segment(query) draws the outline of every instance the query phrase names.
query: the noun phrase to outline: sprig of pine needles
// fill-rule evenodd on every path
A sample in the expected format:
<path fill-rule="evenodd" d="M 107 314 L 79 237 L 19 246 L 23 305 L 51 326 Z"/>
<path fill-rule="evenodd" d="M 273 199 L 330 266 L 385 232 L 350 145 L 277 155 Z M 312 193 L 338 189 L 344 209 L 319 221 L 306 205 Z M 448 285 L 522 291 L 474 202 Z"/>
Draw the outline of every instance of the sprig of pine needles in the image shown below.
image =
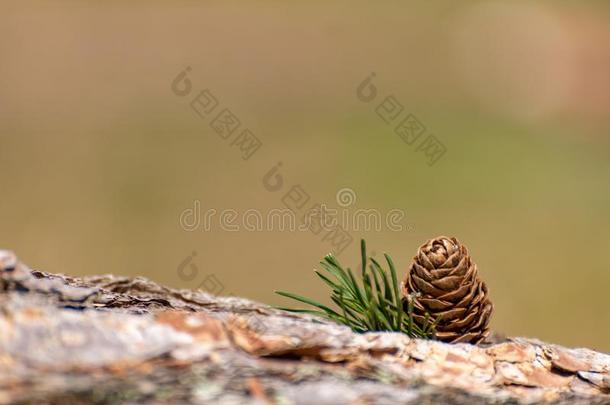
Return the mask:
<path fill-rule="evenodd" d="M 413 320 L 413 305 L 411 299 L 407 299 L 407 307 L 405 311 L 401 298 L 395 267 L 389 255 L 383 254 L 390 270 L 390 276 L 373 257 L 367 258 L 365 241 L 361 240 L 362 275 L 359 285 L 350 268 L 345 270 L 332 254 L 327 255 L 320 264 L 329 273 L 330 277 L 316 270 L 315 273 L 332 289 L 331 300 L 339 307 L 337 311 L 325 305 L 303 296 L 283 291 L 275 291 L 280 295 L 312 306 L 318 309 L 303 309 L 281 308 L 287 311 L 317 315 L 348 326 L 356 332 L 379 331 L 395 331 L 404 333 L 411 337 L 424 338 L 434 338 L 436 322 L 432 322 L 426 313 L 424 325 L 416 325 Z"/>

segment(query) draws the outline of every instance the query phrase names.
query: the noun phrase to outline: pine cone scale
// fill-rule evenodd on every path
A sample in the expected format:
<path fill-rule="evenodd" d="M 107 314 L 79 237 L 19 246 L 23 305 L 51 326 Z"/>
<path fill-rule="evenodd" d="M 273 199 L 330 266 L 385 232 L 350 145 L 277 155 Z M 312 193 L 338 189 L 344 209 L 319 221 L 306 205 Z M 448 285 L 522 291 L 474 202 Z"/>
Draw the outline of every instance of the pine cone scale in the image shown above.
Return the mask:
<path fill-rule="evenodd" d="M 457 270 L 453 268 L 449 268 L 445 269 L 443 268 L 436 271 L 430 276 L 434 278 L 435 279 L 440 279 L 447 276 L 452 275 L 460 275 L 460 272 L 456 271 Z M 468 269 L 465 269 L 464 271 L 464 272 Z"/>
<path fill-rule="evenodd" d="M 455 305 L 459 307 L 463 307 L 468 305 L 470 303 L 471 306 L 475 306 L 483 298 L 480 287 L 473 283 L 469 292 Z"/>
<path fill-rule="evenodd" d="M 465 296 L 466 296 L 473 286 L 466 284 L 455 290 L 447 293 L 437 298 L 444 300 L 453 302 L 458 301 L 459 301 Z"/>
<path fill-rule="evenodd" d="M 452 339 L 452 343 L 478 343 L 483 339 L 475 333 L 471 332 L 470 333 L 459 335 L 453 340 Z"/>
<path fill-rule="evenodd" d="M 459 263 L 461 257 L 459 252 L 455 252 L 449 257 L 444 264 L 439 267 L 443 269 L 448 269 L 456 267 Z"/>
<path fill-rule="evenodd" d="M 415 263 L 414 265 L 414 269 L 418 276 L 423 279 L 431 279 L 435 276 L 433 274 L 429 272 L 426 268 L 420 265 Z"/>
<path fill-rule="evenodd" d="M 417 289 L 425 293 L 433 295 L 433 296 L 438 295 L 444 294 L 446 291 L 444 291 L 434 286 L 430 283 L 423 279 L 418 277 L 419 276 L 414 275 L 412 278 L 413 283 L 417 286 Z"/>
<path fill-rule="evenodd" d="M 467 316 L 462 319 L 455 322 L 453 322 L 444 328 L 448 331 L 455 331 L 460 329 L 468 325 L 473 323 L 473 321 L 478 314 L 478 310 L 477 310 L 470 312 Z M 474 323 L 472 327 L 476 327 L 476 323 Z"/>
<path fill-rule="evenodd" d="M 450 302 L 444 301 L 437 299 L 430 298 L 424 297 L 420 297 L 418 301 L 419 301 L 424 305 L 429 308 L 440 311 L 445 310 L 453 306 L 454 305 Z"/>
<path fill-rule="evenodd" d="M 471 266 L 470 265 L 470 261 L 467 256 L 465 256 L 461 258 L 461 259 L 457 264 L 453 270 L 453 272 L 457 275 L 465 275 Z"/>
<path fill-rule="evenodd" d="M 493 308 L 489 299 L 487 287 L 479 277 L 476 264 L 472 262 L 467 249 L 454 238 L 439 237 L 429 241 L 420 247 L 402 284 L 404 305 L 408 306 L 407 300 L 412 300 L 414 310 L 413 317 L 414 321 L 422 325 L 427 322 L 436 320 L 436 335 L 439 340 L 455 343 L 462 342 L 479 343 L 489 335 L 489 322 Z"/>
<path fill-rule="evenodd" d="M 424 253 L 420 251 L 418 259 L 419 259 L 419 263 L 425 268 L 428 270 L 434 270 L 435 268 L 434 264 L 430 261 L 430 260 Z"/>
<path fill-rule="evenodd" d="M 447 276 L 447 277 L 435 280 L 431 282 L 433 286 L 437 287 L 445 291 L 451 291 L 459 287 L 462 283 L 463 279 L 459 276 Z"/>

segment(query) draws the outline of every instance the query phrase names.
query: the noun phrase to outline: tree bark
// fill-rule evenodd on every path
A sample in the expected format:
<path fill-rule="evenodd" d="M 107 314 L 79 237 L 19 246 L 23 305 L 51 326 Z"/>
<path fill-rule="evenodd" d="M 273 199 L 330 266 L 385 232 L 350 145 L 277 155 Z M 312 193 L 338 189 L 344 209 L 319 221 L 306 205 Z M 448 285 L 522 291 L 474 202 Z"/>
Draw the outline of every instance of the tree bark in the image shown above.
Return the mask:
<path fill-rule="evenodd" d="M 340 404 L 431 403 L 448 404 L 499 403 L 506 404 L 547 402 L 571 404 L 610 403 L 610 356 L 587 349 L 570 349 L 532 339 L 509 338 L 477 346 L 412 339 L 397 333 L 354 333 L 347 328 L 312 316 L 289 313 L 241 298 L 213 296 L 200 291 L 170 289 L 140 277 L 134 279 L 109 275 L 79 278 L 29 269 L 10 252 L 0 250 L 0 403 L 183 403 Z"/>

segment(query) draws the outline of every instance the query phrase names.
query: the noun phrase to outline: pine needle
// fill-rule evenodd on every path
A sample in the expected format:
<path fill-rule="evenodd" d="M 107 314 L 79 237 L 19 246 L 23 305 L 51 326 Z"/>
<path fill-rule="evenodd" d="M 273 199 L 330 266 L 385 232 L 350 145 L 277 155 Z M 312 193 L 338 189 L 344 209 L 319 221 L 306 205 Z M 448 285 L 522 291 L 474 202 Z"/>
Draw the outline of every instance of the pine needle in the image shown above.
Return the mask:
<path fill-rule="evenodd" d="M 280 295 L 311 306 L 317 309 L 302 309 L 280 308 L 288 311 L 316 315 L 345 325 L 357 332 L 380 331 L 392 331 L 404 333 L 411 337 L 434 339 L 436 320 L 432 321 L 427 313 L 425 323 L 421 327 L 414 322 L 412 298 L 408 297 L 406 308 L 403 304 L 395 266 L 390 256 L 384 254 L 389 270 L 389 274 L 375 259 L 367 257 L 366 250 L 366 242 L 361 240 L 361 255 L 362 265 L 359 283 L 350 268 L 344 269 L 334 255 L 327 255 L 320 264 L 327 274 L 317 270 L 315 272 L 331 289 L 331 301 L 338 307 L 337 311 L 312 299 L 288 292 L 275 291 Z"/>

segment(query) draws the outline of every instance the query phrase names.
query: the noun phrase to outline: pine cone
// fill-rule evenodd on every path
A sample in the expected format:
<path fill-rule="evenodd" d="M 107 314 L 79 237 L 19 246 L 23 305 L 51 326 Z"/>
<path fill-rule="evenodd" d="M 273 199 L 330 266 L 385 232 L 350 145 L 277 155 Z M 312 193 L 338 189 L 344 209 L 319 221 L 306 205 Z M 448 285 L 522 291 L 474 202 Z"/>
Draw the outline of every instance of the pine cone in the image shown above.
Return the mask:
<path fill-rule="evenodd" d="M 428 313 L 433 320 L 438 319 L 436 327 L 436 336 L 439 340 L 452 343 L 464 342 L 479 343 L 489 335 L 489 322 L 493 308 L 485 283 L 479 279 L 476 265 L 472 262 L 465 246 L 461 245 L 457 239 L 441 236 L 429 241 L 420 247 L 402 284 L 403 300 L 406 309 L 409 298 L 413 300 L 413 317 L 415 322 L 421 325 L 425 322 L 425 314 Z"/>

